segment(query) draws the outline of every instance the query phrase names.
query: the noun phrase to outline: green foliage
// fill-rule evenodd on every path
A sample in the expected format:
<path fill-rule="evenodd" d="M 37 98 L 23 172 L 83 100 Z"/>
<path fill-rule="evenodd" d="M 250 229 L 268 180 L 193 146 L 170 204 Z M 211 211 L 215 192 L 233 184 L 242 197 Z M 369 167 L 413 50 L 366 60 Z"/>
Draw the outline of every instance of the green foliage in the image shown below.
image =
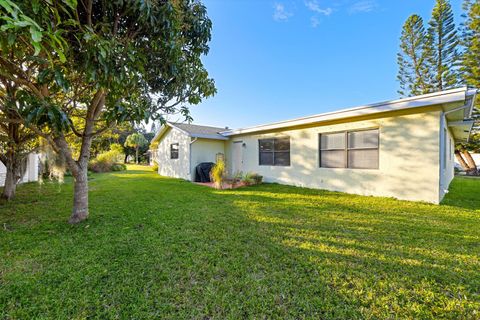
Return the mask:
<path fill-rule="evenodd" d="M 428 63 L 430 75 L 430 85 L 433 91 L 439 91 L 448 89 L 457 86 L 459 82 L 458 73 L 459 54 L 458 50 L 459 40 L 455 25 L 453 12 L 450 4 L 448 0 L 436 0 L 429 23 L 427 34 L 427 42 L 425 48 L 425 56 Z"/>
<path fill-rule="evenodd" d="M 121 163 L 119 163 L 112 165 L 111 170 L 112 171 L 123 171 L 127 170 L 127 166 L 125 164 Z"/>
<path fill-rule="evenodd" d="M 397 61 L 399 68 L 397 79 L 400 84 L 400 90 L 398 91 L 401 96 L 408 96 L 417 95 L 429 92 L 430 89 L 428 83 L 428 69 L 425 57 L 426 33 L 423 23 L 423 19 L 419 16 L 415 14 L 408 18 L 403 27 L 400 42 L 400 51 L 397 55 Z"/>
<path fill-rule="evenodd" d="M 224 181 L 226 172 L 225 169 L 225 162 L 221 160 L 220 159 L 213 167 L 210 174 L 212 179 L 215 184 L 216 188 L 221 189 Z"/>
<path fill-rule="evenodd" d="M 19 185 L 17 201 L 0 205 L 0 268 L 1 272 L 0 299 L 0 319 L 78 319 L 87 318 L 122 319 L 388 319 L 477 319 L 480 308 L 479 289 L 480 225 L 480 179 L 455 178 L 443 204 L 439 206 L 384 198 L 369 197 L 271 184 L 221 191 L 202 187 L 180 180 L 163 178 L 144 167 L 133 166 L 123 173 L 92 174 L 90 200 L 95 216 L 79 226 L 65 225 L 65 209 L 71 207 L 72 178 L 60 186 L 52 183 Z"/>
<path fill-rule="evenodd" d="M 423 19 L 419 16 L 415 14 L 409 17 L 403 27 L 402 34 L 400 40 L 400 51 L 397 57 L 397 61 L 399 68 L 397 78 L 400 84 L 400 89 L 397 91 L 403 96 L 408 96 L 444 90 L 456 87 L 460 83 L 459 72 L 459 66 L 460 60 L 459 47 L 460 41 L 455 27 L 453 11 L 448 0 L 436 0 L 426 33 L 423 23 Z"/>
<path fill-rule="evenodd" d="M 120 151 L 116 149 L 111 150 L 101 153 L 95 158 L 90 161 L 89 166 L 89 170 L 95 172 L 99 172 L 120 171 L 114 169 L 115 164 L 121 161 L 122 155 Z M 116 166 L 115 169 L 119 169 Z"/>
<path fill-rule="evenodd" d="M 462 44 L 464 48 L 462 55 L 462 59 L 461 74 L 466 84 L 475 88 L 480 88 L 480 2 L 476 1 L 467 1 L 464 2 L 464 21 L 462 24 Z"/>
<path fill-rule="evenodd" d="M 146 145 L 148 144 L 148 142 L 142 133 L 134 133 L 130 135 L 129 135 L 126 140 L 124 145 L 127 147 L 131 147 L 136 149 Z"/>
<path fill-rule="evenodd" d="M 152 167 L 151 166 L 152 171 L 157 172 L 158 172 L 159 166 L 157 161 L 155 160 L 152 162 L 154 163 Z"/>
<path fill-rule="evenodd" d="M 260 175 L 256 173 L 248 172 L 242 178 L 242 182 L 246 185 L 256 185 L 261 184 L 263 180 L 263 176 Z"/>

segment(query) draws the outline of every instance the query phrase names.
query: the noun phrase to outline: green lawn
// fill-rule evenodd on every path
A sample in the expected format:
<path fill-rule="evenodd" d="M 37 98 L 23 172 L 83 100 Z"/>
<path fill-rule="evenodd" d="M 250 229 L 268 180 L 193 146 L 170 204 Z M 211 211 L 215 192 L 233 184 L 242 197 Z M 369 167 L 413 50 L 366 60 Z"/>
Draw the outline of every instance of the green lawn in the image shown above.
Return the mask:
<path fill-rule="evenodd" d="M 93 175 L 90 184 L 90 217 L 87 222 L 73 226 L 66 224 L 70 211 L 72 186 L 68 181 L 62 185 L 50 183 L 21 185 L 15 202 L 0 205 L 0 318 L 104 319 L 147 318 L 211 319 L 318 318 L 332 319 L 377 318 L 436 318 L 469 319 L 480 318 L 480 180 L 463 178 L 455 180 L 443 205 L 439 206 L 276 185 L 265 185 L 234 190 L 220 191 L 178 180 L 163 178 L 140 167 L 131 167 L 128 172 Z"/>

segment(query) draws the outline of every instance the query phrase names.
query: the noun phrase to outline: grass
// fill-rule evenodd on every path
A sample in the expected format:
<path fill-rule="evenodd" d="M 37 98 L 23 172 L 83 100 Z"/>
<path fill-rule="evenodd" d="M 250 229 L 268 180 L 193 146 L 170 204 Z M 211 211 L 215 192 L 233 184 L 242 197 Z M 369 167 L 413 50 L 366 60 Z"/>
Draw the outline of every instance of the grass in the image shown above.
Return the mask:
<path fill-rule="evenodd" d="M 143 167 L 131 167 L 125 172 L 93 175 L 90 184 L 90 217 L 87 222 L 74 226 L 66 224 L 71 206 L 72 184 L 68 181 L 61 186 L 53 183 L 21 185 L 15 202 L 0 205 L 0 318 L 104 319 L 145 318 L 211 319 L 268 318 L 380 319 L 393 318 L 438 319 L 480 318 L 480 180 L 456 178 L 443 204 L 439 206 L 382 198 L 355 196 L 339 193 L 277 185 L 268 185 L 220 191 L 173 179 L 163 178 Z"/>

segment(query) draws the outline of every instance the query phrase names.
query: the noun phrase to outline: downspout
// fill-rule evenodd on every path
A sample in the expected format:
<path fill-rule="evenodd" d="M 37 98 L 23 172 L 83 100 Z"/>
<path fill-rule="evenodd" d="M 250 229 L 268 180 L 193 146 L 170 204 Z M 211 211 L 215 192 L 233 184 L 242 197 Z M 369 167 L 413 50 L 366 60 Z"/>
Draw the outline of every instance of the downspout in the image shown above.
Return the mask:
<path fill-rule="evenodd" d="M 189 146 L 189 169 L 190 180 L 193 182 L 195 178 L 196 177 L 192 177 L 192 170 L 193 172 L 192 163 L 192 144 L 196 142 L 198 139 L 199 138 L 194 138 L 194 139 L 190 141 Z"/>

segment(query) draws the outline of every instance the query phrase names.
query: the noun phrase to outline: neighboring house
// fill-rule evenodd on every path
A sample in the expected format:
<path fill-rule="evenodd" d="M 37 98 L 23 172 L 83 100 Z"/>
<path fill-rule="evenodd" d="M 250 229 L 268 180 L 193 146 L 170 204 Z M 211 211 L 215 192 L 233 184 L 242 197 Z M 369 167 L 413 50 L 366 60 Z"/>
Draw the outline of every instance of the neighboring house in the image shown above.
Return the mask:
<path fill-rule="evenodd" d="M 39 158 L 37 154 L 33 153 L 32 153 L 28 155 L 27 164 L 25 172 L 20 182 L 21 183 L 36 181 L 38 181 L 39 169 Z M 4 186 L 6 174 L 6 168 L 4 164 L 0 161 L 0 187 Z"/>
<path fill-rule="evenodd" d="M 254 172 L 264 176 L 264 181 L 365 195 L 393 197 L 400 199 L 439 203 L 445 194 L 454 175 L 454 142 L 468 140 L 473 124 L 471 117 L 476 90 L 461 88 L 353 108 L 248 128 L 234 130 L 168 122 L 153 139 L 159 143 L 159 149 L 154 151 L 159 165 L 159 174 L 194 181 L 194 167 L 201 162 L 215 162 L 218 153 L 224 153 L 229 174 L 236 172 Z"/>

